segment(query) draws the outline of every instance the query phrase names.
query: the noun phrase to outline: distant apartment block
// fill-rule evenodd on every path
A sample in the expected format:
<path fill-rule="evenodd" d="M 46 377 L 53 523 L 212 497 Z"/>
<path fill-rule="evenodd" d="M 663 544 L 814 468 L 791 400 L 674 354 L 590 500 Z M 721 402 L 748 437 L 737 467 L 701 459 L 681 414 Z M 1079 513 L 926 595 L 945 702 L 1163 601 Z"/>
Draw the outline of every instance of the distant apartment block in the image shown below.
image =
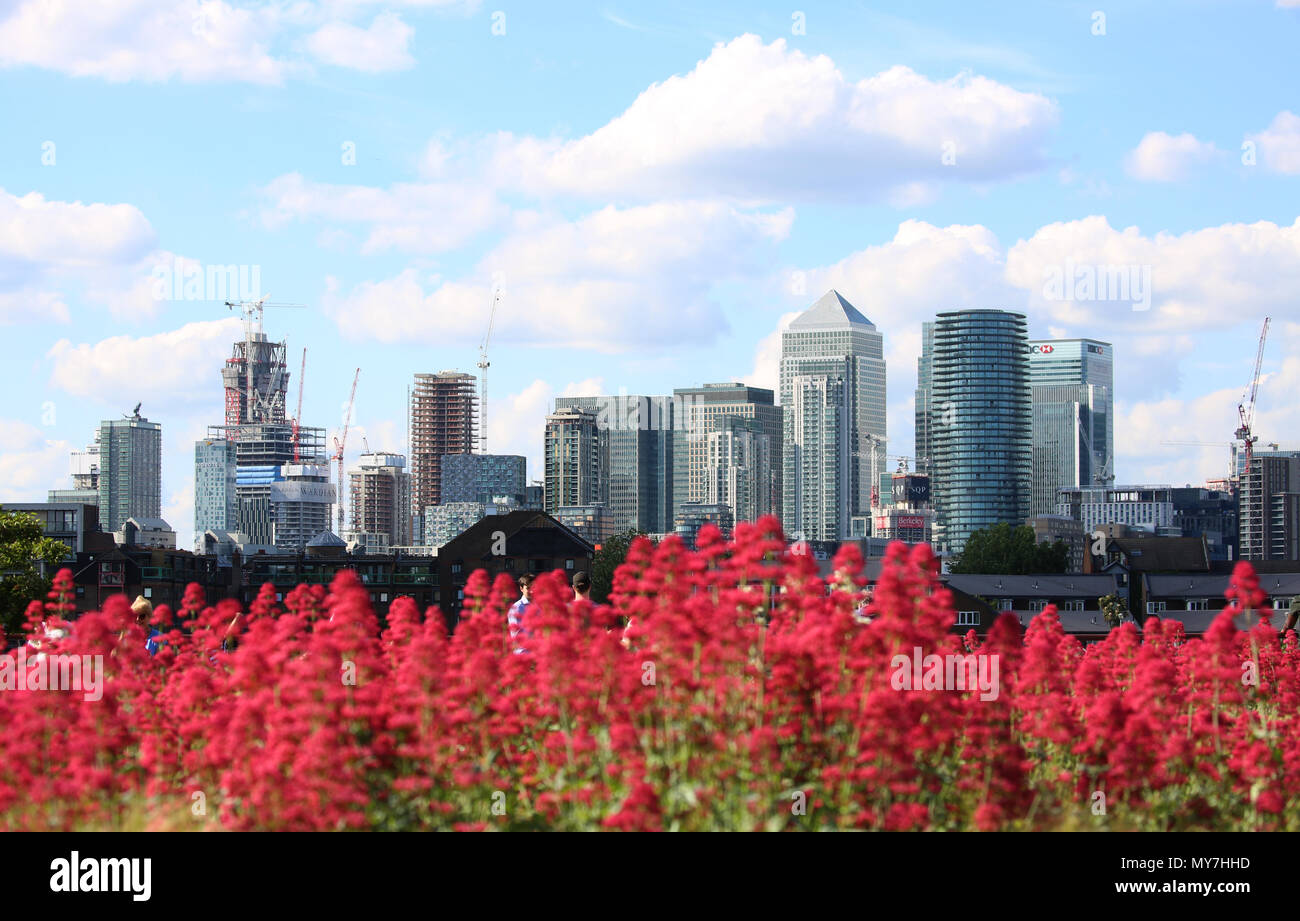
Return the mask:
<path fill-rule="evenodd" d="M 416 373 L 410 396 L 410 467 L 412 479 L 412 508 L 418 511 L 441 503 L 442 458 L 448 455 L 473 453 L 476 435 L 477 412 L 476 377 L 453 370 L 435 373 Z"/>
<path fill-rule="evenodd" d="M 575 409 L 559 409 L 547 416 L 544 437 L 544 477 L 545 510 L 553 515 L 561 508 L 587 506 L 603 501 L 601 452 L 595 414 Z"/>
<path fill-rule="evenodd" d="M 1241 560 L 1300 560 L 1300 452 L 1258 452 L 1253 454 L 1249 468 L 1241 477 L 1238 495 L 1238 520 Z"/>
<path fill-rule="evenodd" d="M 1081 523 L 1085 535 L 1090 535 L 1101 526 L 1117 524 L 1167 537 L 1174 524 L 1173 488 L 1166 485 L 1131 485 L 1107 487 L 1098 486 L 1062 488 L 1058 490 L 1057 514 L 1067 516 Z"/>
<path fill-rule="evenodd" d="M 346 535 L 340 535 L 347 541 L 363 547 L 366 553 L 385 553 L 392 547 L 409 545 L 411 541 L 411 477 L 406 471 L 405 455 L 390 453 L 362 454 L 357 466 L 348 471 L 348 480 L 351 528 Z"/>
<path fill-rule="evenodd" d="M 162 438 L 161 425 L 140 416 L 138 409 L 132 417 L 101 422 L 99 433 L 99 462 L 98 485 L 101 528 L 107 531 L 117 531 L 130 518 L 157 518 L 161 516 L 162 476 Z"/>
<path fill-rule="evenodd" d="M 444 456 L 441 460 L 441 498 L 443 502 L 468 502 L 489 503 L 500 497 L 508 497 L 521 505 L 526 501 L 527 481 L 526 457 L 518 455 L 472 454 L 464 453 Z"/>

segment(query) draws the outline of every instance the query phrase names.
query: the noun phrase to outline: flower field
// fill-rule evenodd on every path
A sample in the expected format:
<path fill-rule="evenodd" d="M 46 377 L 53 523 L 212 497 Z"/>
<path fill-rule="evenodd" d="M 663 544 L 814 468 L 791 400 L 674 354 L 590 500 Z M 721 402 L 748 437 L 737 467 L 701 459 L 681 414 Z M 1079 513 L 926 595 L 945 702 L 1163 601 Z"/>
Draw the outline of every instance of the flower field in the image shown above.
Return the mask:
<path fill-rule="evenodd" d="M 1142 632 L 1127 623 L 1086 649 L 1065 634 L 1050 607 L 1023 635 L 1013 615 L 1003 615 L 983 642 L 954 634 L 951 597 L 936 584 L 930 548 L 892 545 L 871 603 L 869 625 L 855 618 L 863 562 L 854 547 L 841 549 L 828 586 L 809 557 L 789 553 L 774 518 L 739 527 L 733 543 L 706 528 L 692 553 L 675 539 L 636 543 L 617 575 L 609 608 L 574 601 L 559 573 L 535 582 L 527 654 L 513 655 L 504 612 L 517 595 L 507 577 L 472 576 L 458 630 L 449 636 L 440 615 L 399 598 L 381 625 L 356 577 L 344 572 L 331 587 L 300 586 L 278 603 L 269 585 L 246 613 L 231 601 L 208 608 L 194 585 L 179 611 L 155 610 L 154 621 L 171 631 L 152 657 L 123 597 L 71 621 L 70 635 L 41 651 L 104 657 L 103 699 L 55 691 L 0 692 L 0 828 L 678 830 L 1295 829 L 1300 826 L 1300 648 L 1265 626 L 1240 633 L 1230 616 L 1265 601 L 1249 565 L 1237 566 L 1226 612 L 1203 638 L 1186 640 L 1176 622 L 1151 620 Z M 896 689 L 894 657 L 918 650 L 998 656 L 1000 691 L 990 700 L 973 691 Z M 70 618 L 70 576 L 63 571 L 48 602 L 30 606 L 29 630 Z M 629 649 L 614 625 L 630 616 Z"/>

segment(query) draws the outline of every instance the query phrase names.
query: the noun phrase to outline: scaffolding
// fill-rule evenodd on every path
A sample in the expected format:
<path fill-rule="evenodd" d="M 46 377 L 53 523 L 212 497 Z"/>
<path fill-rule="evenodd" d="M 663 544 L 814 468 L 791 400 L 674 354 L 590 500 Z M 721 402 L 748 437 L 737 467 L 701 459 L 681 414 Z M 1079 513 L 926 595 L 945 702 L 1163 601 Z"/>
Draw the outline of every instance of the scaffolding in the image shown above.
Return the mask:
<path fill-rule="evenodd" d="M 286 361 L 287 348 L 285 342 L 271 342 L 264 333 L 253 332 L 244 340 L 234 342 L 232 355 L 221 369 L 225 391 L 225 418 L 227 426 L 261 423 L 282 423 L 286 421 L 286 400 L 289 378 Z"/>

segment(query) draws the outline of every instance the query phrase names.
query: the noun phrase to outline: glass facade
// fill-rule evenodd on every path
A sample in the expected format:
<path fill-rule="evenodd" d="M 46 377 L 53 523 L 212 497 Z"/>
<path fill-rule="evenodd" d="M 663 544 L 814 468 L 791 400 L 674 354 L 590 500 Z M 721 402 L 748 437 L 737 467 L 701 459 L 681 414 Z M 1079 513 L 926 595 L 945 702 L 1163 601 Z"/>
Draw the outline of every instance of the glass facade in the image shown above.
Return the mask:
<path fill-rule="evenodd" d="M 161 518 L 161 425 L 136 415 L 131 418 L 101 421 L 99 437 L 99 469 L 98 482 L 100 521 L 103 531 L 118 531 L 129 518 Z"/>
<path fill-rule="evenodd" d="M 1058 489 L 1068 486 L 1108 485 L 1114 477 L 1113 428 L 1113 353 L 1111 344 L 1087 339 L 1066 340 L 1036 340 L 1029 343 L 1030 373 L 1033 408 L 1033 515 L 1048 515 L 1056 510 Z"/>
<path fill-rule="evenodd" d="M 1032 476 L 1032 422 L 1028 342 L 1024 315 L 1000 310 L 967 310 L 940 313 L 934 326 L 930 358 L 931 396 L 929 414 L 932 498 L 936 514 L 934 542 L 945 553 L 960 553 L 971 532 L 1003 522 L 1022 524 L 1030 517 Z"/>
<path fill-rule="evenodd" d="M 204 535 L 207 530 L 224 531 L 234 529 L 237 516 L 236 477 L 236 444 L 224 438 L 198 440 L 195 444 L 195 465 L 194 536 L 196 552 L 202 552 Z"/>

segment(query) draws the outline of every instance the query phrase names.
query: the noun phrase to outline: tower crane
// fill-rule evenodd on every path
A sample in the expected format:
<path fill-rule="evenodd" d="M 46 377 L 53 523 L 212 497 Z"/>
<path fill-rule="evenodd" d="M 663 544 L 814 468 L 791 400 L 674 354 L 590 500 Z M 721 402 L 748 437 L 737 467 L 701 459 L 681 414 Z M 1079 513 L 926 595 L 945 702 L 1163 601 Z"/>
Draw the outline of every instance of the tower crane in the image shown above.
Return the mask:
<path fill-rule="evenodd" d="M 1245 473 L 1249 474 L 1253 451 L 1253 445 L 1259 438 L 1252 430 L 1253 420 L 1266 338 L 1271 318 L 1266 316 L 1263 325 L 1259 340 L 1253 376 L 1238 406 L 1239 426 L 1234 433 L 1235 439 L 1243 443 L 1245 451 Z"/>
<path fill-rule="evenodd" d="M 486 390 L 487 368 L 491 365 L 488 356 L 488 348 L 493 329 L 496 309 L 502 295 L 500 288 L 494 288 L 490 305 L 488 329 L 479 347 L 479 359 L 476 366 L 480 369 L 480 421 L 479 450 L 481 454 L 487 454 L 487 399 Z"/>
<path fill-rule="evenodd" d="M 338 530 L 338 536 L 342 537 L 344 522 L 344 508 L 343 485 L 344 455 L 350 419 L 352 413 L 357 383 L 361 369 L 357 367 L 355 374 L 345 414 L 341 440 L 337 435 L 333 440 L 335 448 L 335 452 L 332 459 L 337 459 L 337 492 L 338 510 L 337 514 Z"/>
<path fill-rule="evenodd" d="M 268 294 L 254 300 L 224 301 L 225 306 L 233 312 L 238 307 L 243 317 L 245 346 L 246 401 L 246 421 L 251 422 L 257 421 L 254 417 L 254 399 L 259 396 L 254 389 L 253 383 L 254 371 L 254 342 L 264 340 L 263 315 L 265 307 L 284 308 L 305 308 L 304 304 L 270 303 Z"/>
<path fill-rule="evenodd" d="M 300 371 L 299 388 L 299 393 L 296 410 L 293 419 L 293 428 L 292 433 L 294 449 L 294 464 L 300 463 L 300 450 L 299 441 L 301 413 L 305 380 L 305 362 L 308 348 L 304 347 Z"/>

